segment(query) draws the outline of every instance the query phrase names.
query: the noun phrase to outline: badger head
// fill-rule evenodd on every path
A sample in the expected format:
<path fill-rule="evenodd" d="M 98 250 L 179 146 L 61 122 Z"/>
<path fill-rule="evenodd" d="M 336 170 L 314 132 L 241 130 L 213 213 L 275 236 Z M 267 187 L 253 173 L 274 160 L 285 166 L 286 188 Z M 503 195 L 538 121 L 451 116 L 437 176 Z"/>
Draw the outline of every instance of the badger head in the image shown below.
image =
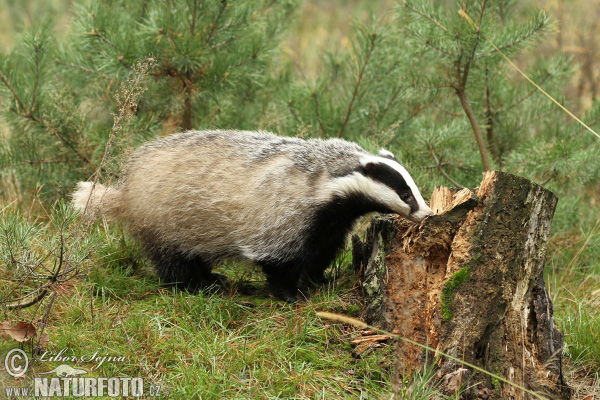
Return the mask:
<path fill-rule="evenodd" d="M 338 178 L 333 182 L 335 191 L 338 196 L 345 196 L 358 195 L 365 198 L 373 207 L 373 211 L 380 211 L 400 214 L 415 222 L 419 222 L 434 212 L 425 202 L 413 179 L 405 168 L 399 164 L 391 152 L 382 149 L 377 157 L 370 155 L 361 157 L 359 167 L 351 174 Z"/>

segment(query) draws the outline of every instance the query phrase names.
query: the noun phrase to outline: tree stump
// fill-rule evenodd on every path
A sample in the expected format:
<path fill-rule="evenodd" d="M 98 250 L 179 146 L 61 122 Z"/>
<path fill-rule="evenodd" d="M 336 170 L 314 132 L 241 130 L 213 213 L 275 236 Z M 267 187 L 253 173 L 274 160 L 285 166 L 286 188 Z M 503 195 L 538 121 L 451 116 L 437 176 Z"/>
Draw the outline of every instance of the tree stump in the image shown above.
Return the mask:
<path fill-rule="evenodd" d="M 437 186 L 433 192 L 430 207 L 437 213 L 418 226 L 398 217 L 376 217 L 370 228 L 365 242 L 353 237 L 354 266 L 363 270 L 363 288 L 368 301 L 367 322 L 444 352 L 494 373 L 550 399 L 569 399 L 570 392 L 562 373 L 563 337 L 552 321 L 552 304 L 544 286 L 543 271 L 551 222 L 557 200 L 553 193 L 523 178 L 496 171 L 485 172 L 480 188 L 460 191 Z M 455 392 L 457 379 L 466 387 L 476 384 L 462 394 L 461 399 L 525 399 L 533 397 L 514 387 L 444 357 L 435 360 L 440 376 L 446 378 L 446 393 Z M 430 361 L 435 357 L 419 347 L 397 340 L 395 351 L 395 391 L 399 388 L 407 374 L 423 368 L 426 359 Z"/>

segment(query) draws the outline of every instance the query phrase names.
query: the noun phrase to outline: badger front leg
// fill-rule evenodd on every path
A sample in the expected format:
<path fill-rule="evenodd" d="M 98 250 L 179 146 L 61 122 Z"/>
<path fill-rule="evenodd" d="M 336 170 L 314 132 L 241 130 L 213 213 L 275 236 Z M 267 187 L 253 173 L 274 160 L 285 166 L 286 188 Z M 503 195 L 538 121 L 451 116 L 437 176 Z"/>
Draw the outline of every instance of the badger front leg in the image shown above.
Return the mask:
<path fill-rule="evenodd" d="M 289 302 L 294 302 L 297 300 L 298 286 L 298 282 L 302 274 L 303 270 L 302 264 L 296 263 L 291 263 L 272 265 L 265 263 L 261 263 L 263 270 L 267 277 L 268 286 L 272 294 L 279 299 Z"/>

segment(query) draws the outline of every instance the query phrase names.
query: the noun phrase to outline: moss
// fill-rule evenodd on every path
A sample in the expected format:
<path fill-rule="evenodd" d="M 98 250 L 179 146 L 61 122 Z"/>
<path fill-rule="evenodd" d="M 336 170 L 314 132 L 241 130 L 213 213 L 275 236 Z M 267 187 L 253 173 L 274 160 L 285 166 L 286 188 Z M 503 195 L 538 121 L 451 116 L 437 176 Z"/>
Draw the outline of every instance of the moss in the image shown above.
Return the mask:
<path fill-rule="evenodd" d="M 453 306 L 454 294 L 457 288 L 468 280 L 470 275 L 469 264 L 456 272 L 446 281 L 442 290 L 441 297 L 441 307 L 442 315 L 443 319 L 447 321 L 451 319 L 453 315 L 452 306 Z"/>
<path fill-rule="evenodd" d="M 346 314 L 350 316 L 356 317 L 358 316 L 360 311 L 360 307 L 357 305 L 349 305 L 346 309 Z"/>
<path fill-rule="evenodd" d="M 494 390 L 498 391 L 502 389 L 501 383 L 499 379 L 495 377 L 492 377 L 492 386 Z M 496 375 L 500 375 L 500 372 L 498 367 L 496 365 Z"/>

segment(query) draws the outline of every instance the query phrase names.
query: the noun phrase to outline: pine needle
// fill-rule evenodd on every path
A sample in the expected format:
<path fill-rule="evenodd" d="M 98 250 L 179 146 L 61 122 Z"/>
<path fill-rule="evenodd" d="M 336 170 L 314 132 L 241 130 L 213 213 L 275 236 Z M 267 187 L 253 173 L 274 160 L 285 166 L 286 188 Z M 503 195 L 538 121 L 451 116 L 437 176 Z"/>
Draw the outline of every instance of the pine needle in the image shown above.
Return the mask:
<path fill-rule="evenodd" d="M 464 10 L 460 9 L 459 8 L 458 12 L 460 16 L 485 38 L 496 51 L 501 54 L 504 59 L 517 71 L 528 81 L 536 88 L 557 105 L 570 116 L 574 119 L 589 131 L 599 138 L 600 138 L 600 135 L 576 116 L 564 106 L 533 81 L 530 77 L 526 74 L 503 53 L 480 29 L 477 25 Z"/>

